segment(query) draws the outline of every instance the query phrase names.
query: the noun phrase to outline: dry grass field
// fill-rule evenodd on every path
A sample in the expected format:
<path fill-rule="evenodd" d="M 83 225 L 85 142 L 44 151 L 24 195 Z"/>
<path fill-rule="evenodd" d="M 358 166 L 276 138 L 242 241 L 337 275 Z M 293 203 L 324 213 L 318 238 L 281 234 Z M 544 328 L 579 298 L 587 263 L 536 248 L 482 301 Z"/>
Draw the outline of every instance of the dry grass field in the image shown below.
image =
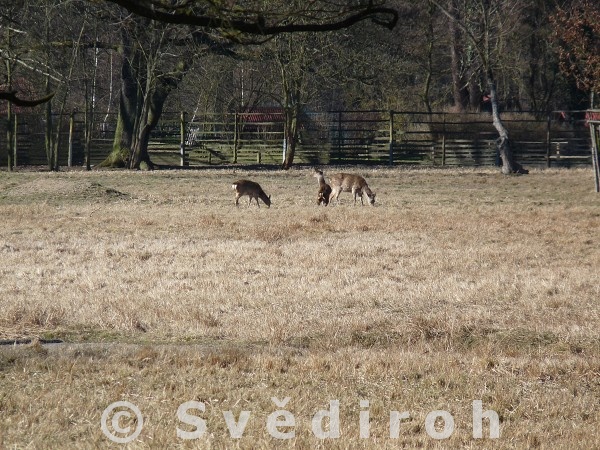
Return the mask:
<path fill-rule="evenodd" d="M 325 208 L 316 206 L 317 183 L 309 169 L 274 171 L 219 169 L 143 172 L 106 171 L 47 173 L 0 173 L 0 339 L 61 339 L 63 344 L 0 345 L 0 448 L 120 448 L 101 431 L 101 413 L 115 401 L 128 401 L 140 407 L 144 427 L 127 448 L 316 448 L 363 449 L 422 448 L 583 449 L 600 448 L 600 196 L 593 192 L 592 171 L 586 169 L 534 171 L 528 176 L 504 177 L 496 170 L 387 169 L 370 167 L 346 169 L 363 175 L 377 194 L 376 207 L 355 207 L 348 192 L 341 195 L 339 204 Z M 272 198 L 272 208 L 235 206 L 231 183 L 240 177 L 258 181 Z M 340 437 L 323 439 L 313 435 L 312 419 L 338 399 Z M 483 420 L 483 439 L 473 437 L 473 400 L 499 415 L 500 438 L 490 439 L 488 419 Z M 198 440 L 184 440 L 176 432 L 199 430 L 176 414 L 179 406 L 186 401 L 201 402 L 206 411 L 189 410 L 207 429 Z M 451 426 L 440 419 L 428 428 L 425 417 L 437 410 L 447 411 L 454 418 L 454 430 L 446 440 L 431 437 Z M 276 431 L 290 433 L 289 441 L 272 437 L 273 412 L 287 409 L 294 417 L 293 427 L 279 415 Z M 235 421 L 250 412 L 241 438 L 232 437 L 225 418 L 230 410 Z M 396 437 L 390 437 L 390 412 L 408 412 Z M 361 411 L 370 415 L 370 436 L 359 437 Z M 117 416 L 115 435 L 119 428 L 135 429 L 141 422 Z"/>

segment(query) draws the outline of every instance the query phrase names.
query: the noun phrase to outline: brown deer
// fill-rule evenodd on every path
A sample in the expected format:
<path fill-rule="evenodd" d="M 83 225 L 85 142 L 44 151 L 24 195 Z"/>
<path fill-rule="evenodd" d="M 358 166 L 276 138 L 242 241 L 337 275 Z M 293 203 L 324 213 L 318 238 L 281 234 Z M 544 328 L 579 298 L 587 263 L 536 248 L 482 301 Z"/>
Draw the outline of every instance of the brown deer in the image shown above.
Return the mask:
<path fill-rule="evenodd" d="M 237 181 L 232 184 L 232 188 L 236 191 L 236 197 L 235 202 L 236 206 L 239 206 L 239 197 L 246 195 L 249 197 L 248 204 L 249 207 L 251 205 L 252 199 L 256 199 L 256 202 L 259 208 L 260 206 L 258 199 L 260 198 L 269 208 L 271 204 L 270 196 L 267 196 L 266 194 L 258 183 L 248 180 L 243 179 Z"/>
<path fill-rule="evenodd" d="M 366 199 L 371 206 L 373 206 L 375 202 L 375 193 L 372 192 L 364 178 L 358 175 L 345 173 L 338 173 L 330 176 L 330 182 L 332 189 L 329 199 L 330 203 L 332 199 L 337 200 L 341 192 L 351 192 L 354 196 L 354 203 L 356 204 L 357 196 L 360 196 L 361 201 L 361 205 L 364 205 L 363 199 L 366 195 Z"/>
<path fill-rule="evenodd" d="M 329 202 L 330 194 L 331 196 L 332 188 L 326 182 L 322 171 L 315 168 L 313 177 L 317 178 L 319 185 L 319 190 L 317 194 L 317 204 L 327 206 Z"/>

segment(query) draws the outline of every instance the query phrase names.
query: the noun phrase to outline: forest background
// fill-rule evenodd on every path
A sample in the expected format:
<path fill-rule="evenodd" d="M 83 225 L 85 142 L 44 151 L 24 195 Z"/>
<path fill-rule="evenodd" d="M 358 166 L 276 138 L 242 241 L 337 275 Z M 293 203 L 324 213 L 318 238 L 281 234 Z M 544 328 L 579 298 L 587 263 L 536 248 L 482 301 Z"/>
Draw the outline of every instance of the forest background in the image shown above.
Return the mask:
<path fill-rule="evenodd" d="M 288 157 L 284 166 L 292 166 L 300 114 L 342 110 L 492 111 L 495 103 L 500 111 L 528 111 L 541 118 L 550 111 L 592 109 L 600 78 L 600 7 L 591 1 L 504 0 L 495 2 L 479 0 L 347 2 L 323 1 L 306 4 L 295 2 L 162 2 L 166 12 L 159 21 L 148 18 L 156 12 L 143 1 L 127 0 L 88 1 L 2 0 L 3 13 L 0 17 L 1 90 L 31 99 L 55 94 L 53 99 L 35 110 L 46 114 L 46 150 L 49 168 L 57 170 L 61 134 L 55 131 L 65 127 L 65 115 L 74 112 L 85 113 L 86 143 L 91 141 L 95 124 L 108 121 L 114 112 L 118 115 L 113 150 L 103 165 L 138 167 L 149 160 L 147 149 L 149 137 L 164 111 L 186 111 L 191 114 L 245 112 L 267 107 L 280 108 L 285 114 L 285 132 Z M 12 117 L 20 107 L 2 105 L 2 115 L 7 118 L 8 165 L 11 169 Z M 211 17 L 202 27 L 182 17 Z M 519 166 L 508 165 L 507 172 L 519 171 Z"/>

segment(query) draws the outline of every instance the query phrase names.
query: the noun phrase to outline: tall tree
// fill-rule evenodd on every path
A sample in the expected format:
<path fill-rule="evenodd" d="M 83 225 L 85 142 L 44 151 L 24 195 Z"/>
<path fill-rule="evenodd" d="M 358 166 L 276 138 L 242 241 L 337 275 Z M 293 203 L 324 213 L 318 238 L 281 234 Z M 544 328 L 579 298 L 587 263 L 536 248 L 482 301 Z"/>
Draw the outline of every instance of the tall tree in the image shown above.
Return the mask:
<path fill-rule="evenodd" d="M 501 119 L 497 89 L 496 74 L 499 64 L 502 59 L 503 41 L 515 25 L 511 22 L 517 14 L 520 4 L 518 0 L 468 0 L 462 4 L 463 14 L 462 19 L 456 16 L 437 0 L 430 0 L 464 32 L 476 53 L 486 85 L 492 109 L 492 122 L 499 136 L 496 143 L 499 154 L 502 160 L 502 173 L 507 174 L 517 173 L 521 174 L 528 173 L 515 159 L 512 150 L 508 132 Z"/>
<path fill-rule="evenodd" d="M 166 97 L 182 80 L 188 69 L 188 58 L 182 58 L 169 70 L 161 69 L 160 63 L 165 54 L 161 46 L 171 40 L 166 36 L 176 28 L 158 23 L 185 25 L 216 31 L 223 37 L 231 41 L 249 43 L 283 33 L 338 30 L 368 19 L 381 26 L 391 28 L 396 24 L 398 17 L 396 11 L 376 3 L 372 0 L 355 2 L 335 6 L 326 1 L 317 1 L 301 4 L 279 1 L 266 3 L 261 1 L 235 2 L 216 2 L 201 0 L 179 3 L 158 0 L 150 3 L 145 0 L 106 0 L 124 7 L 142 18 L 132 19 L 135 36 L 144 36 L 144 44 L 131 41 L 128 37 L 124 37 L 122 49 L 124 58 L 122 74 L 124 87 L 121 97 L 118 130 L 113 151 L 103 164 L 112 166 L 125 164 L 130 168 L 139 168 L 142 163 L 152 166 L 147 150 L 148 141 L 152 130 L 158 123 Z M 145 36 L 142 31 L 154 30 Z M 125 160 L 126 148 L 130 151 Z M 158 27 L 161 31 L 156 33 Z"/>
<path fill-rule="evenodd" d="M 93 20 L 95 28 L 104 23 L 96 5 L 84 2 L 37 0 L 19 0 L 11 6 L 4 5 L 9 0 L 0 0 L 0 27 L 4 30 L 11 29 L 11 45 L 0 46 L 0 56 L 5 62 L 4 67 L 11 66 L 11 76 L 15 81 L 15 92 L 8 91 L 4 93 L 13 104 L 20 104 L 24 106 L 33 106 L 37 103 L 45 103 L 45 131 L 47 164 L 50 170 L 57 170 L 59 161 L 59 149 L 66 146 L 62 137 L 65 131 L 63 116 L 79 108 L 83 83 L 85 76 L 82 66 L 83 56 L 88 48 L 107 47 L 106 43 L 97 43 L 95 37 L 85 34 Z M 29 87 L 28 91 L 16 91 L 23 87 Z"/>
<path fill-rule="evenodd" d="M 119 107 L 116 132 L 112 152 L 101 165 L 104 166 L 138 168 L 143 164 L 153 167 L 148 154 L 148 144 L 151 132 L 160 119 L 165 101 L 171 91 L 177 87 L 188 67 L 185 51 L 182 53 L 183 46 L 174 46 L 173 42 L 181 39 L 180 30 L 142 18 L 134 17 L 123 18 L 121 30 L 121 45 L 119 49 L 122 58 L 121 77 L 122 86 Z"/>
<path fill-rule="evenodd" d="M 53 92 L 46 95 L 40 94 L 41 89 L 35 89 L 34 84 L 27 77 L 35 78 L 36 72 L 41 72 L 36 64 L 36 59 L 32 55 L 32 40 L 26 26 L 24 26 L 24 18 L 28 17 L 29 11 L 27 5 L 20 1 L 12 2 L 1 0 L 0 5 L 0 28 L 1 32 L 0 55 L 1 60 L 0 73 L 3 77 L 0 93 L 0 100 L 7 100 L 5 108 L 6 116 L 7 169 L 12 170 L 17 161 L 14 132 L 15 122 L 15 114 L 20 112 L 22 107 L 31 108 L 49 101 L 53 96 Z"/>
<path fill-rule="evenodd" d="M 552 17 L 554 31 L 553 35 L 558 47 L 560 62 L 560 68 L 565 74 L 574 79 L 579 89 L 589 93 L 592 98 L 594 93 L 600 92 L 600 5 L 597 1 L 589 0 L 576 0 L 567 7 L 561 8 Z"/>
<path fill-rule="evenodd" d="M 288 169 L 292 166 L 294 158 L 298 135 L 298 121 L 302 106 L 302 97 L 305 93 L 306 71 L 310 69 L 310 58 L 308 54 L 313 46 L 297 43 L 293 35 L 287 35 L 276 38 L 277 46 L 275 57 L 281 76 L 282 104 L 284 112 L 284 155 L 283 168 Z"/>
<path fill-rule="evenodd" d="M 457 112 L 463 112 L 467 110 L 478 111 L 481 105 L 481 73 L 478 56 L 471 40 L 463 27 L 459 26 L 459 22 L 467 23 L 473 15 L 473 6 L 458 0 L 448 0 L 448 12 L 455 19 L 448 22 L 449 47 L 451 64 L 453 107 Z"/>
<path fill-rule="evenodd" d="M 322 74 L 322 61 L 327 58 L 327 47 L 324 35 L 311 34 L 286 34 L 277 36 L 269 46 L 278 73 L 279 100 L 284 110 L 284 158 L 282 168 L 289 169 L 293 164 L 298 137 L 300 115 L 305 106 L 313 97 L 318 87 L 315 81 L 318 76 Z"/>
<path fill-rule="evenodd" d="M 218 42 L 202 31 L 153 21 L 142 17 L 127 15 L 120 19 L 121 26 L 120 31 L 121 42 L 118 48 L 121 60 L 121 89 L 116 131 L 113 143 L 113 150 L 100 165 L 106 167 L 127 167 L 135 170 L 143 166 L 151 169 L 155 166 L 150 159 L 148 152 L 148 145 L 151 133 L 159 121 L 165 104 L 170 94 L 179 87 L 184 78 L 195 62 L 202 59 L 206 54 L 231 54 L 227 43 Z"/>

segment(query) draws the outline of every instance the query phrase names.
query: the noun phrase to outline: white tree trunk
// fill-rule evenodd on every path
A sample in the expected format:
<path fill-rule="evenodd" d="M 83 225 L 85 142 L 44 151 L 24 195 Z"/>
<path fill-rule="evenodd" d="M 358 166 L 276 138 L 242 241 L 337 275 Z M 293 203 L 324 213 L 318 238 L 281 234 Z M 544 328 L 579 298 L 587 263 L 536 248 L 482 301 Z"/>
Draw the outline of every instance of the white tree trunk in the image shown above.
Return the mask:
<path fill-rule="evenodd" d="M 490 100 L 492 108 L 492 114 L 493 124 L 498 133 L 499 136 L 496 142 L 497 147 L 500 157 L 502 160 L 502 168 L 501 170 L 503 174 L 525 174 L 529 172 L 515 161 L 510 142 L 507 129 L 504 126 L 500 116 L 496 89 L 493 74 L 488 71 L 487 78 L 488 86 L 490 93 Z"/>

